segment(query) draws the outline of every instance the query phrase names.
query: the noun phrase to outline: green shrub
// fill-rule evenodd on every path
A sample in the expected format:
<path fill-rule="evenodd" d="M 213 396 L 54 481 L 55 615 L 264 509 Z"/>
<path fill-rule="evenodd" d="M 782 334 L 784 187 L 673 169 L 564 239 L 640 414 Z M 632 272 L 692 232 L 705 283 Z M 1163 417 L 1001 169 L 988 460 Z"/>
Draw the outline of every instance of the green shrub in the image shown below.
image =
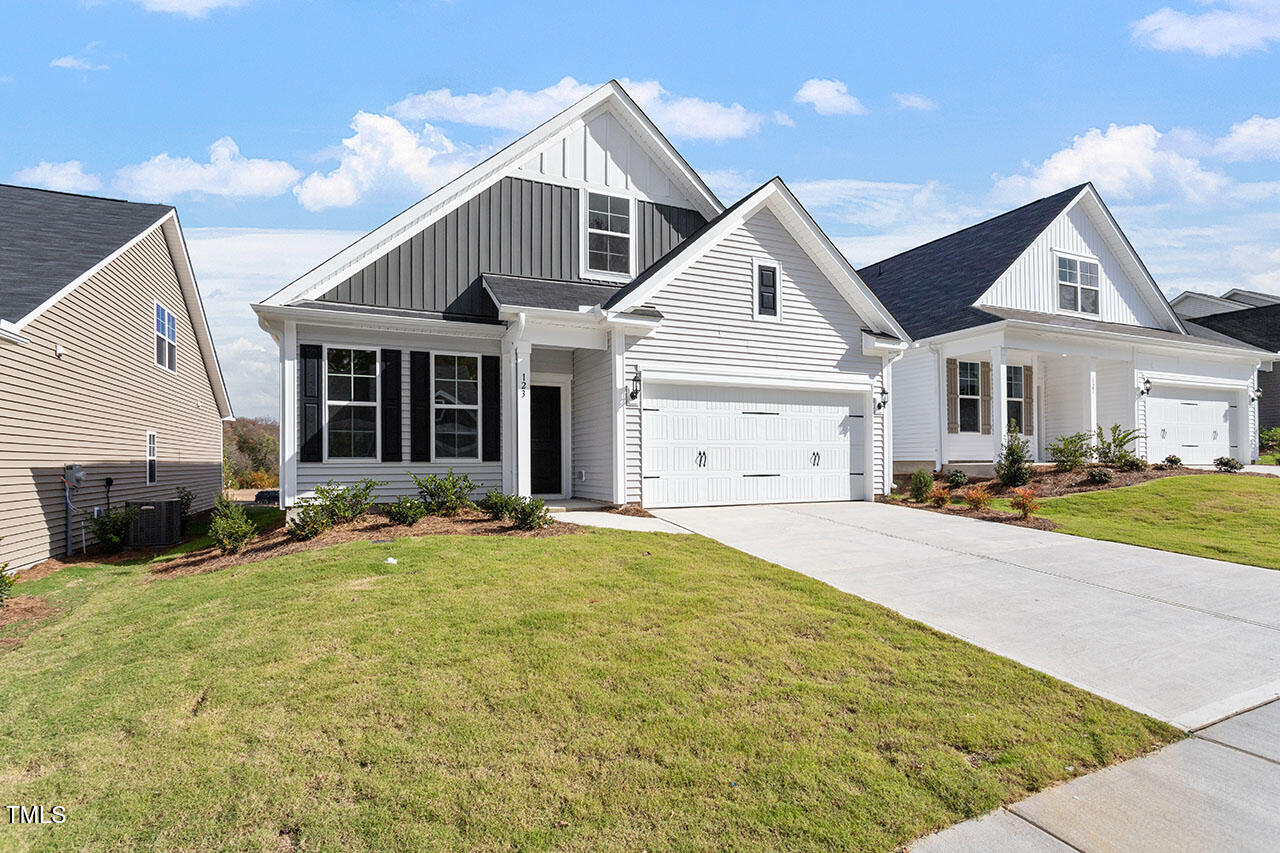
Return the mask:
<path fill-rule="evenodd" d="M 1173 468 L 1180 467 L 1183 461 L 1179 456 L 1171 454 L 1164 459 L 1163 463 L 1166 467 Z"/>
<path fill-rule="evenodd" d="M 1114 479 L 1114 474 L 1110 469 L 1103 467 L 1094 467 L 1089 470 L 1088 478 L 1091 482 L 1101 485 L 1112 483 Z"/>
<path fill-rule="evenodd" d="M 1092 460 L 1094 455 L 1093 436 L 1088 432 L 1078 432 L 1073 434 L 1060 436 L 1046 446 L 1046 452 L 1059 471 L 1071 471 L 1083 466 Z"/>
<path fill-rule="evenodd" d="M 312 498 L 302 498 L 298 503 L 293 516 L 286 529 L 287 536 L 296 541 L 306 541 L 314 538 L 332 527 L 332 522 L 324 506 Z"/>
<path fill-rule="evenodd" d="M 6 600 L 12 597 L 12 592 L 16 579 L 14 575 L 7 573 L 8 562 L 0 563 L 0 608 L 3 608 Z M 1 542 L 4 537 L 0 537 Z"/>
<path fill-rule="evenodd" d="M 932 472 L 922 468 L 912 472 L 909 485 L 909 492 L 911 500 L 921 504 L 928 501 L 933 488 L 934 480 Z"/>
<path fill-rule="evenodd" d="M 192 490 L 179 486 L 176 490 L 177 497 L 180 507 L 180 522 L 181 532 L 184 536 L 188 529 L 191 513 L 191 508 L 197 495 Z"/>
<path fill-rule="evenodd" d="M 519 497 L 514 499 L 508 515 L 509 519 L 516 528 L 523 530 L 535 530 L 551 525 L 553 520 L 542 499 L 526 497 Z"/>
<path fill-rule="evenodd" d="M 1020 434 L 1015 424 L 1011 422 L 1007 439 L 995 464 L 996 477 L 1007 487 L 1023 486 L 1031 481 L 1033 470 L 1030 442 Z"/>
<path fill-rule="evenodd" d="M 1036 489 L 1028 487 L 1015 489 L 1013 496 L 1010 500 L 1011 506 L 1020 513 L 1022 518 L 1026 519 L 1042 508 L 1043 504 Z"/>
<path fill-rule="evenodd" d="M 1215 459 L 1213 464 L 1220 472 L 1227 473 L 1232 473 L 1237 472 L 1243 469 L 1243 463 L 1231 457 L 1223 456 Z"/>
<path fill-rule="evenodd" d="M 510 517 L 513 506 L 519 499 L 514 496 L 503 493 L 500 489 L 491 488 L 478 503 L 478 507 L 487 513 L 494 520 L 500 520 Z"/>
<path fill-rule="evenodd" d="M 327 515 L 331 526 L 357 521 L 367 515 L 374 503 L 373 491 L 384 483 L 367 478 L 350 485 L 343 484 L 330 480 L 315 489 L 315 499 Z"/>
<path fill-rule="evenodd" d="M 1260 428 L 1259 439 L 1260 452 L 1264 453 L 1269 453 L 1280 452 L 1280 427 Z"/>
<path fill-rule="evenodd" d="M 1110 435 L 1105 434 L 1101 425 L 1097 425 L 1096 432 L 1097 445 L 1096 452 L 1096 458 L 1100 463 L 1108 465 L 1118 465 L 1130 456 L 1134 455 L 1129 445 L 1135 442 L 1141 435 L 1137 429 L 1125 429 L 1118 423 L 1110 426 Z"/>
<path fill-rule="evenodd" d="M 946 480 L 949 485 L 954 488 L 962 487 L 968 483 L 969 477 L 963 470 L 958 469 L 954 469 L 946 474 Z"/>
<path fill-rule="evenodd" d="M 1145 460 L 1133 453 L 1127 451 L 1116 460 L 1115 464 L 1118 469 L 1125 472 L 1146 471 L 1149 466 Z"/>
<path fill-rule="evenodd" d="M 414 525 L 427 514 L 427 506 L 420 498 L 402 495 L 393 503 L 386 507 L 386 516 L 394 523 L 400 525 Z"/>
<path fill-rule="evenodd" d="M 425 503 L 430 514 L 445 516 L 455 516 L 464 510 L 474 506 L 470 497 L 476 486 L 466 474 L 455 475 L 451 467 L 447 476 L 430 475 L 422 479 L 411 472 L 410 476 L 418 487 L 420 496 Z"/>
<path fill-rule="evenodd" d="M 118 553 L 125 548 L 132 526 L 140 511 L 135 505 L 105 510 L 102 515 L 90 518 L 90 525 L 96 539 L 104 552 L 110 554 Z"/>
<path fill-rule="evenodd" d="M 935 484 L 932 489 L 929 496 L 929 501 L 934 507 L 941 508 L 945 507 L 950 501 L 950 487 L 940 484 Z"/>
<path fill-rule="evenodd" d="M 249 518 L 243 506 L 229 500 L 224 496 L 219 496 L 215 503 L 210 519 L 209 536 L 215 546 L 224 554 L 234 554 L 257 535 L 257 528 Z"/>

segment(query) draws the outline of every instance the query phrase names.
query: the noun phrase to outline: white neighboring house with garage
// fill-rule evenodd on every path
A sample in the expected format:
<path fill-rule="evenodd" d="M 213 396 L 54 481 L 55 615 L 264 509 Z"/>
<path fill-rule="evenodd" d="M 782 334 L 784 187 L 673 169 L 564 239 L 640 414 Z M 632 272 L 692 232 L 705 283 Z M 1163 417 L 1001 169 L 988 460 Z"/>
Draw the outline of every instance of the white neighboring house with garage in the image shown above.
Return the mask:
<path fill-rule="evenodd" d="M 1092 185 L 1085 183 L 859 270 L 860 276 L 907 329 L 914 342 L 894 368 L 894 458 L 896 470 L 960 468 L 989 472 L 1011 428 L 1025 434 L 1038 460 L 1047 461 L 1046 446 L 1059 436 L 1117 424 L 1141 432 L 1137 452 L 1153 463 L 1173 454 L 1189 464 L 1206 464 L 1223 455 L 1248 463 L 1257 459 L 1257 370 L 1275 354 L 1200 328 L 1191 333 L 1167 301 Z"/>
<path fill-rule="evenodd" d="M 262 325 L 279 343 L 282 368 L 281 501 L 288 508 L 327 480 L 352 481 L 368 476 L 384 482 L 382 501 L 415 490 L 407 473 L 466 472 L 481 489 L 651 507 L 793 501 L 872 499 L 890 483 L 892 459 L 890 365 L 906 348 L 906 334 L 783 184 L 775 178 L 726 209 L 618 84 L 610 82 L 254 307 Z"/>

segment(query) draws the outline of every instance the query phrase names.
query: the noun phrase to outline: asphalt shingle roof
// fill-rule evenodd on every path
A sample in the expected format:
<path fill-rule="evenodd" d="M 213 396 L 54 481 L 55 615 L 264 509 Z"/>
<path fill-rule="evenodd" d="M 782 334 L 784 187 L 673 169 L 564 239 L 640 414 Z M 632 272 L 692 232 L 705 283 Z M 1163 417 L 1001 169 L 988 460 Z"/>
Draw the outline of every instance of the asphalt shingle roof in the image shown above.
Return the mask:
<path fill-rule="evenodd" d="M 994 317 L 970 306 L 995 282 L 1085 187 L 1084 183 L 858 270 L 859 275 L 912 338 L 920 339 L 998 321 Z"/>
<path fill-rule="evenodd" d="M 0 184 L 0 319 L 17 322 L 67 285 L 174 209 L 167 205 L 137 203 Z"/>
<path fill-rule="evenodd" d="M 614 285 L 589 284 L 537 278 L 484 273 L 482 277 L 486 286 L 500 306 L 531 308 L 540 308 L 576 311 L 581 305 L 594 306 L 605 304 L 619 287 Z"/>
<path fill-rule="evenodd" d="M 1280 305 L 1269 305 L 1211 315 L 1194 318 L 1193 322 L 1217 332 L 1271 352 L 1280 352 Z"/>

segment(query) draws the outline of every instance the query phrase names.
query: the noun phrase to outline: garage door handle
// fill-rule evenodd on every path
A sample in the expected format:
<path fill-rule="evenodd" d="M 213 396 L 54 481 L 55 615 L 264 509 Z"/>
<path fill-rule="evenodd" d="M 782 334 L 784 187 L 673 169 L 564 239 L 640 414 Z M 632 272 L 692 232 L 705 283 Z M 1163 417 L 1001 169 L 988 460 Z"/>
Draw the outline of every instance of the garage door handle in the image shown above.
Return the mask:
<path fill-rule="evenodd" d="M 815 452 L 811 454 L 811 466 L 817 467 L 820 463 L 820 453 L 815 451 Z"/>
<path fill-rule="evenodd" d="M 698 467 L 705 467 L 706 463 L 706 455 L 705 451 L 699 451 L 695 459 L 695 465 Z"/>

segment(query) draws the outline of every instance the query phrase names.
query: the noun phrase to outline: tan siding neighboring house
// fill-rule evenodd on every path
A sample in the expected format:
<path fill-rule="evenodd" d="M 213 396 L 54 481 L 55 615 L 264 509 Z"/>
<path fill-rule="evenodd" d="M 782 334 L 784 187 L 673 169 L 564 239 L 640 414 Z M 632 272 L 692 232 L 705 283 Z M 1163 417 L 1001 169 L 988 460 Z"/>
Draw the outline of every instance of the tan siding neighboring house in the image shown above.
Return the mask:
<path fill-rule="evenodd" d="M 94 541 L 87 518 L 107 501 L 106 478 L 114 478 L 109 497 L 113 506 L 132 500 L 174 500 L 179 486 L 196 492 L 196 510 L 209 509 L 219 489 L 222 447 L 222 414 L 207 365 L 162 226 L 157 226 L 30 321 L 21 329 L 27 344 L 0 346 L 0 557 L 12 570 L 65 552 L 65 517 L 62 477 L 64 464 L 81 464 L 88 479 L 73 495 L 75 547 Z M 156 365 L 154 320 L 157 301 L 175 315 L 177 322 L 177 368 L 174 374 Z M 157 435 L 156 483 L 147 485 L 147 431 Z"/>

